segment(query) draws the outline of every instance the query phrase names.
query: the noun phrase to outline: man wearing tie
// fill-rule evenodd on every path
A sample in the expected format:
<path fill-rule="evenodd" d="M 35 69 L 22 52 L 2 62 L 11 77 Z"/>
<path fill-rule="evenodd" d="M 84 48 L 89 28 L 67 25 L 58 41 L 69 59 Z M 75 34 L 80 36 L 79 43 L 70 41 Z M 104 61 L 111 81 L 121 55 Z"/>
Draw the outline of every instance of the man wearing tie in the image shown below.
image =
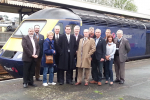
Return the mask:
<path fill-rule="evenodd" d="M 84 77 L 85 81 L 85 86 L 87 86 L 89 81 L 89 76 L 91 72 L 90 73 L 91 65 L 91 55 L 95 52 L 96 48 L 94 39 L 89 37 L 89 31 L 88 29 L 84 29 L 84 38 L 80 39 L 79 46 L 77 52 L 77 63 L 76 67 L 78 67 L 78 72 L 77 83 L 74 85 L 80 85 L 82 81 L 83 69 L 85 69 L 84 73 L 85 77 L 84 75 L 85 79 Z"/>
<path fill-rule="evenodd" d="M 116 43 L 116 51 L 114 59 L 115 70 L 116 74 L 116 80 L 113 82 L 119 82 L 119 84 L 124 84 L 125 78 L 124 80 L 125 76 L 125 62 L 127 59 L 127 54 L 130 50 L 130 48 L 131 50 L 130 45 L 127 39 L 123 37 L 123 32 L 122 30 L 118 30 L 116 34 L 117 34 L 117 38 L 113 41 Z"/>
<path fill-rule="evenodd" d="M 71 78 L 73 69 L 75 69 L 75 65 L 74 58 L 77 48 L 76 42 L 76 38 L 72 35 L 70 35 L 71 31 L 71 28 L 68 24 L 65 28 L 65 30 L 66 34 L 63 34 L 59 39 L 58 44 L 59 50 L 58 50 L 60 54 L 59 59 L 59 66 L 58 64 L 59 72 L 59 84 L 62 85 L 64 84 L 64 71 L 66 71 L 66 83 L 69 84 L 73 85 L 72 80 Z"/>
<path fill-rule="evenodd" d="M 35 25 L 34 28 L 34 33 L 35 31 L 34 36 L 36 38 L 37 38 L 40 49 L 40 51 L 39 55 L 37 59 L 35 70 L 35 77 L 36 81 L 42 81 L 40 78 L 40 73 L 41 61 L 43 53 L 43 46 L 44 40 L 44 36 L 39 33 L 40 29 L 40 26 L 39 25 Z"/>
<path fill-rule="evenodd" d="M 78 49 L 79 42 L 82 37 L 83 39 L 83 36 L 79 34 L 80 30 L 80 26 L 76 25 L 74 28 L 74 35 L 76 39 L 77 47 Z M 77 69 L 76 67 L 76 73 L 75 80 L 77 83 L 77 81 L 78 67 Z M 77 55 L 75 55 L 75 62 L 77 62 Z M 72 74 L 72 80 L 73 78 L 73 72 Z M 75 64 L 75 66 L 76 66 L 76 65 Z"/>
<path fill-rule="evenodd" d="M 102 76 L 102 69 L 105 56 L 106 52 L 106 42 L 101 36 L 101 30 L 100 29 L 96 29 L 95 31 L 96 39 L 95 37 L 96 50 L 94 54 L 92 56 L 92 69 L 93 73 L 92 71 L 93 76 L 93 80 L 91 81 L 90 82 L 90 83 L 95 84 L 99 84 L 97 85 L 101 86 Z"/>
<path fill-rule="evenodd" d="M 58 25 L 57 24 L 54 28 L 54 33 L 55 31 L 53 39 L 54 40 L 54 44 L 56 52 L 56 55 L 54 55 L 55 57 L 55 61 L 57 68 L 57 82 L 59 82 L 59 70 L 58 66 L 59 62 L 59 55 L 60 55 L 58 51 L 58 44 L 59 38 L 63 35 L 61 34 L 60 33 L 60 26 Z"/>

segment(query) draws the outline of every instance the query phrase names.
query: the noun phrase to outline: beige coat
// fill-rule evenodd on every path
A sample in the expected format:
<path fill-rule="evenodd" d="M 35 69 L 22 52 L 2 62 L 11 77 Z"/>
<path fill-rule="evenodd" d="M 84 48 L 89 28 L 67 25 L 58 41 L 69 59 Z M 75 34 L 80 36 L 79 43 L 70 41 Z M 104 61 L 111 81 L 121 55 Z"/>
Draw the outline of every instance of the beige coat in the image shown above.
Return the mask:
<path fill-rule="evenodd" d="M 83 39 L 85 38 L 80 39 L 80 40 L 77 52 L 77 63 L 76 67 L 85 68 L 90 68 L 91 66 L 91 56 L 95 51 L 96 50 L 95 41 L 93 38 L 90 38 L 85 41 L 84 40 L 84 44 L 81 43 L 83 43 Z M 82 56 L 81 54 L 82 51 Z M 83 45 L 83 48 L 82 46 Z"/>

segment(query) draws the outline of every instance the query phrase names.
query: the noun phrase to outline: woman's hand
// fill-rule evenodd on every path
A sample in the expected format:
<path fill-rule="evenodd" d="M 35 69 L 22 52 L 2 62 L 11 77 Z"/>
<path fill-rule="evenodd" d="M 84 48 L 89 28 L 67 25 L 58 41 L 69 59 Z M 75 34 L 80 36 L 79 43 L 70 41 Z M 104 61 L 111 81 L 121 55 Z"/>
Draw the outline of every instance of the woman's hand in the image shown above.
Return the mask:
<path fill-rule="evenodd" d="M 55 54 L 55 49 L 53 53 Z"/>

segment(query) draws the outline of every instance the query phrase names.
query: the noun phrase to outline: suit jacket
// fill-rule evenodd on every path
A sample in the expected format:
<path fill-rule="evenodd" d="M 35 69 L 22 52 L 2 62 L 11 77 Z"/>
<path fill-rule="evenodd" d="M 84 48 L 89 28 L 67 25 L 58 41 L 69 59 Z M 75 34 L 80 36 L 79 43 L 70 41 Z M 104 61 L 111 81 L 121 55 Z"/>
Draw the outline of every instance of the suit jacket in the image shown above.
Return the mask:
<path fill-rule="evenodd" d="M 127 59 L 127 54 L 130 50 L 130 48 L 131 50 L 130 45 L 127 39 L 122 37 L 121 42 L 119 48 L 119 56 L 120 62 L 125 62 Z M 115 38 L 114 43 L 117 43 L 117 39 L 116 40 Z"/>
<path fill-rule="evenodd" d="M 88 38 L 84 43 L 83 45 L 83 40 L 85 38 L 82 38 L 81 40 L 80 38 L 79 46 L 77 52 L 77 63 L 76 67 L 85 68 L 90 68 L 91 66 L 91 55 L 95 52 L 96 48 L 94 39 L 92 38 Z M 82 57 L 81 55 L 82 52 Z"/>
<path fill-rule="evenodd" d="M 96 51 L 95 52 L 92 56 L 92 60 L 101 60 L 101 58 L 104 58 L 105 60 L 106 50 L 106 43 L 105 39 L 104 39 L 101 37 L 100 37 L 96 47 Z M 95 41 L 96 43 L 96 39 L 95 37 Z"/>
<path fill-rule="evenodd" d="M 84 37 L 83 36 L 79 34 L 78 37 L 77 42 L 76 40 L 77 44 L 77 48 L 78 48 L 80 39 Z M 73 34 L 72 34 L 73 36 L 75 35 Z M 75 36 L 75 38 L 76 38 L 76 37 Z"/>
<path fill-rule="evenodd" d="M 43 49 L 44 37 L 43 35 L 39 34 L 39 39 L 38 44 L 39 42 L 40 52 L 38 58 L 41 58 L 43 54 Z M 34 36 L 36 39 L 35 35 Z"/>
<path fill-rule="evenodd" d="M 68 67 L 70 66 L 70 69 L 73 69 L 75 68 L 74 56 L 76 52 L 77 48 L 76 41 L 75 37 L 72 35 L 70 35 L 70 41 L 69 45 L 70 49 L 70 57 L 68 54 L 68 41 L 66 35 L 67 34 L 63 34 L 63 35 L 59 37 L 58 46 L 58 50 L 60 55 L 59 58 L 59 63 L 58 67 L 59 69 L 68 70 L 69 68 Z M 67 64 L 71 64 L 69 65 Z"/>
<path fill-rule="evenodd" d="M 32 57 L 33 53 L 33 48 L 32 43 L 29 36 L 27 35 L 28 36 L 24 36 L 22 39 L 23 55 L 22 60 L 27 62 L 31 62 L 34 58 Z M 40 50 L 39 46 L 38 41 L 34 36 L 33 38 L 35 43 L 36 51 L 36 55 L 40 56 L 39 55 Z"/>

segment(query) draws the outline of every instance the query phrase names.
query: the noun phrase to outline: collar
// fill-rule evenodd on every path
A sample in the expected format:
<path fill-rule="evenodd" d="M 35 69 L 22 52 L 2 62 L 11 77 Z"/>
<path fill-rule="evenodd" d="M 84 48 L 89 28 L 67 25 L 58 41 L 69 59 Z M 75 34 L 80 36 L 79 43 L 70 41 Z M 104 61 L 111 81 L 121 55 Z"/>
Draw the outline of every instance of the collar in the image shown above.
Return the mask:
<path fill-rule="evenodd" d="M 55 37 L 56 35 L 59 36 L 59 32 L 57 35 L 55 32 Z"/>
<path fill-rule="evenodd" d="M 119 41 L 122 40 L 122 36 L 120 39 L 118 38 Z"/>
<path fill-rule="evenodd" d="M 96 36 L 96 40 L 98 40 L 102 37 L 100 36 L 98 39 Z"/>
<path fill-rule="evenodd" d="M 87 40 L 89 38 L 85 37 L 84 36 L 84 40 Z"/>
<path fill-rule="evenodd" d="M 69 37 L 70 35 L 69 33 L 69 36 L 66 32 L 66 36 Z"/>
<path fill-rule="evenodd" d="M 37 35 L 37 33 L 33 33 L 36 35 Z M 39 36 L 39 33 L 38 34 Z"/>
<path fill-rule="evenodd" d="M 77 35 L 76 36 L 74 32 L 74 36 L 77 37 L 78 37 L 79 34 Z"/>

